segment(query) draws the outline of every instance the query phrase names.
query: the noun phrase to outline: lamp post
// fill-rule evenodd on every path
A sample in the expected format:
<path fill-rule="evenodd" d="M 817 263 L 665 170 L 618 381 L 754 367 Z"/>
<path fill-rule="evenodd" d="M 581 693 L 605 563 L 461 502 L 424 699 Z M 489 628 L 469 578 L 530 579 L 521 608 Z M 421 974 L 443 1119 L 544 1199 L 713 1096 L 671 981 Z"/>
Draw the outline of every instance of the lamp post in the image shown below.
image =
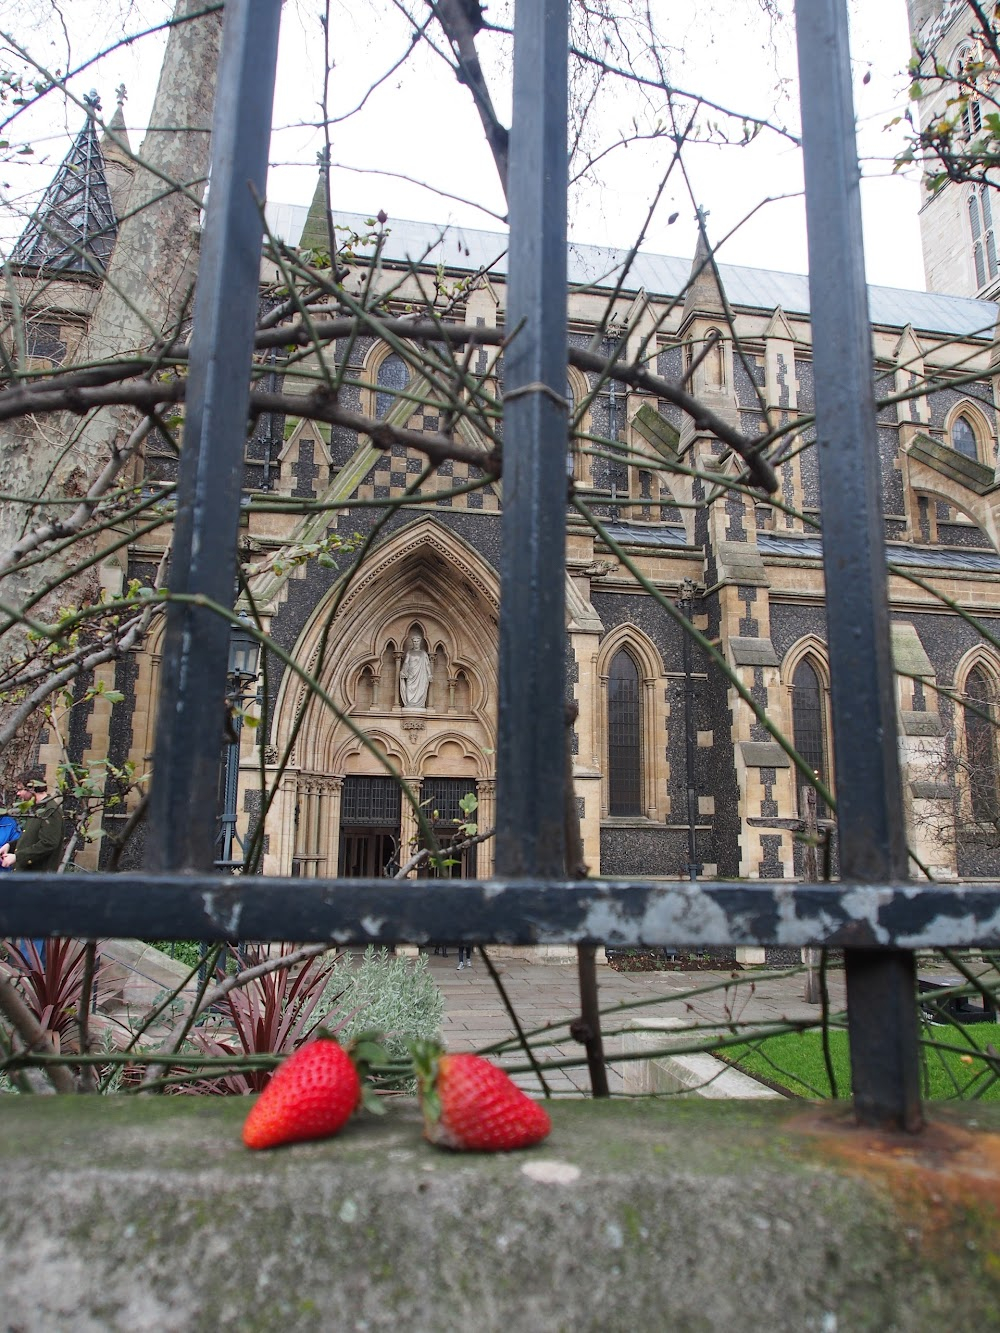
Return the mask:
<path fill-rule="evenodd" d="M 252 688 L 257 678 L 259 644 L 248 629 L 249 619 L 243 613 L 231 626 L 227 675 L 227 742 L 222 769 L 220 826 L 217 841 L 216 867 L 234 872 L 242 869 L 244 848 L 237 830 L 237 808 L 241 733 L 243 724 L 242 708 L 252 696 Z"/>

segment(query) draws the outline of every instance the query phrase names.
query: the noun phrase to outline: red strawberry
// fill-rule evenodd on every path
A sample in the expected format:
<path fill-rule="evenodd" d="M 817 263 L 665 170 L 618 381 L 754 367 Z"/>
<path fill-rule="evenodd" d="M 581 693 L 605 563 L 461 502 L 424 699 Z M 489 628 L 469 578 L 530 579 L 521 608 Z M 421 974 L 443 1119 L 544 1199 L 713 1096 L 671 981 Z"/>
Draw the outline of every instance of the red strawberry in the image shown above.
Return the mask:
<path fill-rule="evenodd" d="M 505 1072 L 481 1057 L 469 1054 L 446 1055 L 433 1046 L 414 1049 L 426 1138 L 435 1145 L 458 1150 L 505 1151 L 529 1146 L 544 1139 L 551 1130 L 551 1122 L 545 1109 L 519 1089 Z"/>
<path fill-rule="evenodd" d="M 343 1127 L 361 1100 L 361 1081 L 350 1055 L 333 1039 L 321 1038 L 309 1042 L 298 1049 L 278 1068 L 250 1112 L 243 1128 L 243 1141 L 248 1148 L 258 1149 L 333 1135 Z"/>

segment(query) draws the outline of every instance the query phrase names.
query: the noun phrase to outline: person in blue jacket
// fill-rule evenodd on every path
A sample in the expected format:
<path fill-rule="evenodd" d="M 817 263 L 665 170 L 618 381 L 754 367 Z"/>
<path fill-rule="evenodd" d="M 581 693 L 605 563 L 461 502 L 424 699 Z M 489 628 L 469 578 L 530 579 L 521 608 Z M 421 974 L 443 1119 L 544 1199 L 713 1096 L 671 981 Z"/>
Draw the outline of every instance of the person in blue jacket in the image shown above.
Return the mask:
<path fill-rule="evenodd" d="M 11 813 L 1 813 L 0 818 L 0 873 L 8 874 L 13 872 L 13 864 L 7 866 L 3 863 L 6 858 L 4 854 L 9 852 L 20 836 L 22 829 L 17 819 Z M 23 953 L 26 940 L 15 940 L 14 944 Z M 36 947 L 40 943 L 44 946 L 44 942 L 37 942 Z"/>
<path fill-rule="evenodd" d="M 21 831 L 20 825 L 15 817 L 8 813 L 2 813 L 0 817 L 0 847 L 6 852 L 19 838 Z M 2 858 L 0 858 L 0 873 L 10 873 L 13 869 L 13 865 L 7 866 L 2 864 Z"/>
<path fill-rule="evenodd" d="M 6 870 L 54 871 L 57 867 L 63 839 L 64 821 L 58 796 L 48 794 L 46 780 L 33 772 L 25 772 L 18 781 L 16 793 L 23 822 L 14 821 L 16 828 L 16 841 L 11 838 L 0 838 L 0 868 Z M 46 940 L 42 938 L 31 940 L 43 969 L 46 961 Z M 30 960 L 26 939 L 13 941 L 24 957 Z"/>

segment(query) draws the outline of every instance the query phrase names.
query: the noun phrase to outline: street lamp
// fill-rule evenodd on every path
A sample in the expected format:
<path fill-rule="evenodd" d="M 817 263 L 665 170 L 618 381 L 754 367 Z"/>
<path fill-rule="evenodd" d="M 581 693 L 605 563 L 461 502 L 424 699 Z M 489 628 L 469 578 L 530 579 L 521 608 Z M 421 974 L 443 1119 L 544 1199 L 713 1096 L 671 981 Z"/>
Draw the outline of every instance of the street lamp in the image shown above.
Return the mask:
<path fill-rule="evenodd" d="M 243 868 L 244 847 L 237 831 L 237 812 L 240 742 L 243 720 L 242 709 L 252 696 L 252 688 L 257 679 L 259 643 L 249 629 L 250 621 L 244 612 L 231 624 L 227 678 L 227 740 L 222 771 L 220 828 L 217 840 L 218 855 L 215 862 L 216 867 L 235 873 Z"/>
<path fill-rule="evenodd" d="M 240 616 L 231 626 L 228 665 L 228 675 L 231 681 L 238 680 L 242 686 L 256 678 L 259 652 L 259 645 L 257 640 L 248 628 L 250 621 L 242 612 Z"/>

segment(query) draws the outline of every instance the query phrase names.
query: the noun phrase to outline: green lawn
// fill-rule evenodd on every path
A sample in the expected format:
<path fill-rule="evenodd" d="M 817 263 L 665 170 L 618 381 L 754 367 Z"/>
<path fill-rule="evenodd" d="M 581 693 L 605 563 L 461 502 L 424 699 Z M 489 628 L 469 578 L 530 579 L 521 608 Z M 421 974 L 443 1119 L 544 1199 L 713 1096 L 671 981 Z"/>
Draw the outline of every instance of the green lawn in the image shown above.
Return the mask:
<path fill-rule="evenodd" d="M 989 1045 L 1000 1051 L 1000 1025 L 983 1023 L 960 1028 L 942 1025 L 922 1026 L 923 1047 L 922 1096 L 928 1100 L 964 1098 L 1000 1101 L 1000 1077 L 973 1052 Z M 824 1056 L 822 1037 L 818 1030 L 770 1037 L 758 1044 L 735 1045 L 719 1053 L 726 1061 L 797 1096 L 829 1098 L 832 1094 Z M 830 1055 L 839 1098 L 850 1096 L 851 1089 L 847 1032 L 836 1029 L 829 1034 Z M 943 1046 L 960 1049 L 942 1050 Z"/>

